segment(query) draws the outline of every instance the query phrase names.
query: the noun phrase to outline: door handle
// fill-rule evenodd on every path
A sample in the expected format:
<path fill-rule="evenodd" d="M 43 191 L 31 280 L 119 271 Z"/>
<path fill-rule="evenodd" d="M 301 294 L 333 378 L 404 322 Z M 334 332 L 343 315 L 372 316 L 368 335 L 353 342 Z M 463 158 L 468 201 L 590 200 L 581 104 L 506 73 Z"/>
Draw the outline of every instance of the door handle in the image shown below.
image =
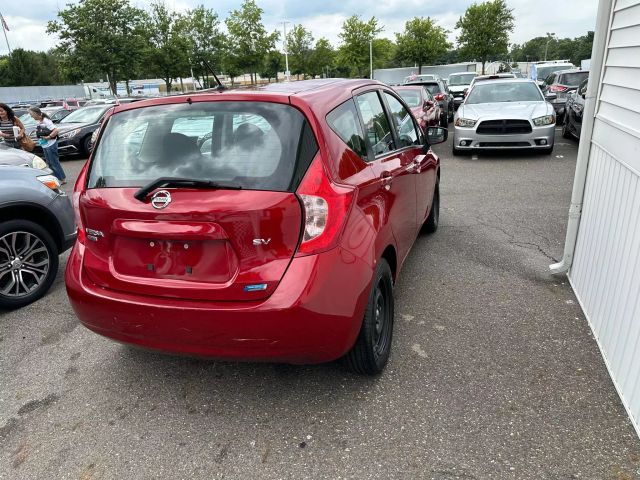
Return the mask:
<path fill-rule="evenodd" d="M 393 178 L 392 173 L 389 171 L 383 171 L 381 175 L 381 179 L 383 187 L 386 191 L 390 190 Z"/>

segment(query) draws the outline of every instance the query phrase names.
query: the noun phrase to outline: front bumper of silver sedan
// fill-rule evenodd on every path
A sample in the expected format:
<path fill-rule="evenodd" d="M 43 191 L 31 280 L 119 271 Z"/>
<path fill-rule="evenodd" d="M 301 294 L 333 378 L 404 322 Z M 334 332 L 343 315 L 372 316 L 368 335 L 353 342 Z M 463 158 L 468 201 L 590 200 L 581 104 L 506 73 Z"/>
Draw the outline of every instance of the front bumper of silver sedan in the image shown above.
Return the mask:
<path fill-rule="evenodd" d="M 484 149 L 488 150 L 499 149 L 548 149 L 553 146 L 555 135 L 555 124 L 540 127 L 532 126 L 530 133 L 509 133 L 489 134 L 477 132 L 477 124 L 474 128 L 469 128 L 454 126 L 454 133 L 453 137 L 454 147 L 459 150 L 469 150 Z"/>

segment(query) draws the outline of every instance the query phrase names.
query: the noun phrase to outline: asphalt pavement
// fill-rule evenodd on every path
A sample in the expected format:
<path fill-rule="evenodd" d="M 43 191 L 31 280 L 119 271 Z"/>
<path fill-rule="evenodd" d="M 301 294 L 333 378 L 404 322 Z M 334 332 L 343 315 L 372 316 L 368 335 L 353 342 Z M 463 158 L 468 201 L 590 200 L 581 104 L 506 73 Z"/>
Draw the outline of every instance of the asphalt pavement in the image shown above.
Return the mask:
<path fill-rule="evenodd" d="M 396 286 L 396 322 L 392 355 L 386 372 L 375 379 L 348 374 L 341 365 L 298 366 L 217 362 L 163 355 L 129 348 L 104 339 L 80 326 L 68 304 L 61 271 L 50 293 L 37 303 L 16 312 L 0 312 L 0 479 L 426 479 L 430 480 L 477 479 L 635 479 L 640 465 L 640 443 L 615 391 L 590 330 L 566 279 L 549 275 L 547 266 L 561 256 L 577 150 L 576 143 L 559 137 L 552 156 L 504 154 L 452 158 L 450 141 L 434 149 L 442 158 L 441 223 L 437 234 L 418 238 Z M 76 176 L 83 161 L 64 161 L 70 179 Z"/>

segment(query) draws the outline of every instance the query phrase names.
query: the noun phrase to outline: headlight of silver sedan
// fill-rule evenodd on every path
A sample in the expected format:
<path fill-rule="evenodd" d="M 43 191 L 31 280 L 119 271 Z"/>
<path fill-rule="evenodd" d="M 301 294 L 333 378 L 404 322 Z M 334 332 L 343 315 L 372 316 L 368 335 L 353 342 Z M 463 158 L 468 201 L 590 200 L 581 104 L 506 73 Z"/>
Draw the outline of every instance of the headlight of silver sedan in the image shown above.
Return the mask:
<path fill-rule="evenodd" d="M 66 139 L 71 138 L 78 134 L 79 133 L 81 129 L 74 129 L 60 134 L 59 137 L 61 139 Z"/>
<path fill-rule="evenodd" d="M 458 117 L 455 122 L 455 126 L 462 127 L 470 128 L 474 127 L 477 122 L 477 120 L 462 118 Z"/>
<path fill-rule="evenodd" d="M 556 120 L 555 115 L 548 115 L 544 116 L 533 119 L 533 122 L 535 126 L 543 126 L 550 125 L 554 124 Z"/>

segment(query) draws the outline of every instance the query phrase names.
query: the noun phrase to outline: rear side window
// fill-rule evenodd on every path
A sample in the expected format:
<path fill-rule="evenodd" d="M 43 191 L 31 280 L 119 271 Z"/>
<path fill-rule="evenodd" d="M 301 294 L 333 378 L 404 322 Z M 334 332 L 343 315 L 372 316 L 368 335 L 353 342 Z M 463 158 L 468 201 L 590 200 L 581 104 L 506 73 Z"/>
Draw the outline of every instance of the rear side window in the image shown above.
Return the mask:
<path fill-rule="evenodd" d="M 175 177 L 206 180 L 237 185 L 245 189 L 284 191 L 293 191 L 318 149 L 316 141 L 302 113 L 289 105 L 261 102 L 233 102 L 219 101 L 154 106 L 126 111 L 112 116 L 96 149 L 89 176 L 88 188 L 123 187 L 140 187 L 160 177 Z"/>
<path fill-rule="evenodd" d="M 369 143 L 375 156 L 383 155 L 394 150 L 393 136 L 384 110 L 377 92 L 370 92 L 356 96 L 356 102 L 364 124 L 365 130 L 365 137 Z"/>
<path fill-rule="evenodd" d="M 337 107 L 328 114 L 326 118 L 329 126 L 349 147 L 361 157 L 366 160 L 367 154 L 364 138 L 361 126 L 353 100 L 350 99 Z"/>
<path fill-rule="evenodd" d="M 435 95 L 442 92 L 440 91 L 442 91 L 438 83 L 434 83 L 430 84 L 425 84 L 423 87 L 433 95 Z"/>

